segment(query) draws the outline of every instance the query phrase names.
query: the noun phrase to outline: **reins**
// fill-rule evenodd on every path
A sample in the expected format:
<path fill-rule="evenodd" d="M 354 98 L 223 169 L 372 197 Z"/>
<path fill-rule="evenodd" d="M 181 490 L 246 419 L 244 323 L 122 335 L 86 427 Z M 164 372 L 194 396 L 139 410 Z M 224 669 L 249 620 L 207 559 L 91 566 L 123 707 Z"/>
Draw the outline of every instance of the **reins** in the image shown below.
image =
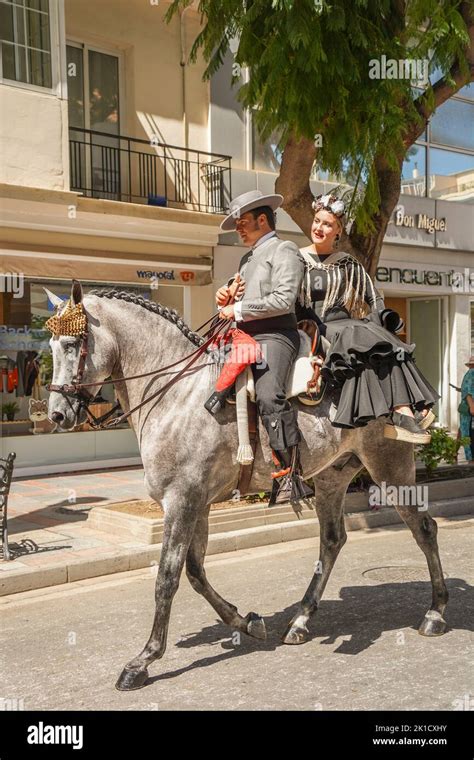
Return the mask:
<path fill-rule="evenodd" d="M 81 332 L 81 343 L 78 368 L 71 384 L 47 384 L 46 389 L 50 392 L 58 392 L 66 398 L 73 412 L 74 411 L 70 398 L 76 398 L 79 402 L 76 418 L 81 408 L 85 410 L 90 424 L 95 429 L 108 429 L 119 425 L 140 408 L 161 395 L 162 396 L 187 373 L 196 371 L 210 364 L 206 363 L 193 368 L 198 358 L 203 355 L 219 333 L 226 334 L 231 325 L 231 320 L 221 320 L 216 313 L 198 328 L 197 332 L 210 323 L 210 327 L 204 335 L 204 342 L 196 349 L 179 360 L 160 368 L 131 376 L 116 378 L 93 383 L 81 383 L 88 353 L 88 326 L 87 315 L 83 312 L 86 319 L 85 329 Z M 190 359 L 188 363 L 171 379 L 150 396 L 146 398 L 127 412 L 113 418 L 109 419 L 120 407 L 120 402 L 116 403 L 113 407 L 100 417 L 95 417 L 89 408 L 95 396 L 85 389 L 112 383 L 114 384 L 140 378 L 154 376 L 158 378 L 164 374 L 171 374 L 167 371 Z"/>

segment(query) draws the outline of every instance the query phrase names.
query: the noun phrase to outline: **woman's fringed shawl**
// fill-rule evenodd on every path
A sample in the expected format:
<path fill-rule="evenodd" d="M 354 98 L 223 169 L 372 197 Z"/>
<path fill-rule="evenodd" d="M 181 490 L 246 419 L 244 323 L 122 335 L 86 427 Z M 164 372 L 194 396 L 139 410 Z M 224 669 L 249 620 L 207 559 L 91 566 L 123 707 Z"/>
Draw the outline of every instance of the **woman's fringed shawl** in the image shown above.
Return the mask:
<path fill-rule="evenodd" d="M 328 285 L 322 307 L 321 316 L 322 320 L 327 313 L 333 306 L 342 306 L 347 310 L 351 318 L 358 319 L 366 315 L 370 308 L 365 299 L 367 295 L 373 309 L 376 302 L 377 296 L 372 280 L 360 262 L 350 254 L 342 252 L 334 253 L 323 262 L 317 260 L 309 252 L 302 250 L 300 252 L 305 261 L 305 272 L 299 298 L 300 303 L 304 306 L 311 307 L 312 303 L 311 290 L 311 270 L 323 270 L 327 273 Z"/>

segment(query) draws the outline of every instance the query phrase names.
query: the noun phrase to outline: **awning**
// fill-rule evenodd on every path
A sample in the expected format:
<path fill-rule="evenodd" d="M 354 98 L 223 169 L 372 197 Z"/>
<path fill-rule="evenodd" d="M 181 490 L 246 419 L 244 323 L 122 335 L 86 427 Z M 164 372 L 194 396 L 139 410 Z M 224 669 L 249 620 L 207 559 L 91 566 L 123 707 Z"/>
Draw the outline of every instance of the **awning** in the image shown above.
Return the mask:
<path fill-rule="evenodd" d="M 145 258 L 128 259 L 117 256 L 104 258 L 99 256 L 12 250 L 0 249 L 0 270 L 1 274 L 12 273 L 21 273 L 25 278 L 69 280 L 75 278 L 81 281 L 101 282 L 109 284 L 121 283 L 150 285 L 154 282 L 164 285 L 184 285 L 189 286 L 206 285 L 212 283 L 212 265 L 210 259 L 195 262 L 190 259 L 177 261 Z"/>

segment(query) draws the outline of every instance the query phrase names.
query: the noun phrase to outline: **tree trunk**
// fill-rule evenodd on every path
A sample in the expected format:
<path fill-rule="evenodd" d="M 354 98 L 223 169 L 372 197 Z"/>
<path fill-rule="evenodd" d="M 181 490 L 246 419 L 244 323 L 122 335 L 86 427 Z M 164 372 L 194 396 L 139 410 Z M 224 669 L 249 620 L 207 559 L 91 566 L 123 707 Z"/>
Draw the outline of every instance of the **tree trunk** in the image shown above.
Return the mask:
<path fill-rule="evenodd" d="M 312 205 L 313 197 L 310 187 L 309 180 L 311 172 L 317 153 L 314 142 L 306 138 L 297 139 L 295 135 L 291 135 L 283 151 L 280 173 L 276 180 L 275 191 L 284 197 L 282 207 L 291 217 L 309 239 L 313 216 Z"/>
<path fill-rule="evenodd" d="M 375 228 L 373 232 L 363 233 L 359 232 L 355 223 L 349 236 L 350 250 L 361 260 L 371 277 L 374 277 L 377 268 L 384 239 L 389 221 L 400 196 L 401 182 L 401 175 L 403 163 L 403 158 L 398 160 L 398 165 L 396 169 L 389 167 L 384 157 L 378 156 L 375 160 L 375 167 L 378 181 L 380 197 L 380 206 L 379 211 L 372 219 Z"/>

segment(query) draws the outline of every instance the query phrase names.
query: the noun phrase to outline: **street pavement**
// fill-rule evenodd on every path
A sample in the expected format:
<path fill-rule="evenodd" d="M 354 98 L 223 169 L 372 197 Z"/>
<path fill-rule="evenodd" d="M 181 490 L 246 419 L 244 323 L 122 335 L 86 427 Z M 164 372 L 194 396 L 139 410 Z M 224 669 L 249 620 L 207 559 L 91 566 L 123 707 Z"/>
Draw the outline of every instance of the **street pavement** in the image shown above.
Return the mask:
<path fill-rule="evenodd" d="M 350 533 L 331 577 L 320 608 L 310 627 L 312 640 L 301 646 L 284 646 L 279 639 L 307 585 L 317 558 L 317 539 L 308 539 L 210 557 L 206 567 L 211 584 L 244 614 L 253 610 L 265 616 L 268 634 L 266 643 L 237 634 L 216 619 L 214 611 L 193 591 L 184 575 L 174 602 L 166 655 L 150 667 L 150 680 L 142 690 L 126 693 L 116 691 L 113 686 L 124 664 L 141 650 L 149 635 L 154 609 L 154 568 L 75 582 L 65 586 L 22 593 L 0 599 L 0 646 L 1 656 L 0 701 L 27 710 L 187 710 L 442 710 L 474 709 L 472 654 L 472 552 L 473 518 L 439 519 L 439 541 L 450 597 L 447 619 L 452 629 L 444 636 L 430 639 L 420 636 L 416 629 L 431 601 L 431 588 L 423 555 L 404 526 Z"/>
<path fill-rule="evenodd" d="M 93 529 L 88 525 L 87 518 L 93 506 L 103 506 L 115 502 L 149 498 L 144 486 L 143 467 L 134 467 L 101 471 L 83 472 L 13 480 L 8 503 L 8 524 L 10 549 L 15 563 L 0 563 L 0 572 L 11 572 L 17 570 L 40 570 L 44 567 L 61 567 L 68 561 L 93 559 L 97 560 L 141 545 L 130 539 Z"/>

